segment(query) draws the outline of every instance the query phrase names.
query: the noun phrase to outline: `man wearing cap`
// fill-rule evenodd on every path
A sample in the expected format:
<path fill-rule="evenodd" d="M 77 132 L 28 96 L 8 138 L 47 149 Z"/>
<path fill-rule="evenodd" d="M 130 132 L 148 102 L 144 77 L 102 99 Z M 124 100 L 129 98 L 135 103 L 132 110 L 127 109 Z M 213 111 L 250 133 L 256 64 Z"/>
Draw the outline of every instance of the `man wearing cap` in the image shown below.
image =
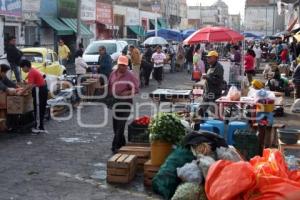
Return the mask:
<path fill-rule="evenodd" d="M 210 51 L 207 56 L 207 60 L 209 65 L 209 68 L 206 75 L 205 73 L 202 77 L 205 81 L 204 89 L 203 104 L 200 108 L 200 113 L 203 115 L 210 106 L 206 103 L 216 102 L 214 101 L 221 97 L 222 93 L 222 89 L 224 78 L 224 70 L 222 65 L 218 62 L 218 58 L 219 56 L 217 52 L 215 51 Z"/>
<path fill-rule="evenodd" d="M 118 64 L 118 68 L 112 72 L 109 78 L 108 83 L 109 94 L 113 96 L 115 100 L 115 103 L 113 107 L 113 124 L 114 138 L 112 144 L 112 150 L 115 154 L 122 146 L 126 145 L 126 140 L 124 134 L 125 126 L 129 116 L 130 116 L 133 100 L 134 95 L 139 92 L 139 84 L 138 80 L 133 73 L 128 70 L 128 66 L 129 62 L 127 56 L 119 56 L 117 64 Z"/>

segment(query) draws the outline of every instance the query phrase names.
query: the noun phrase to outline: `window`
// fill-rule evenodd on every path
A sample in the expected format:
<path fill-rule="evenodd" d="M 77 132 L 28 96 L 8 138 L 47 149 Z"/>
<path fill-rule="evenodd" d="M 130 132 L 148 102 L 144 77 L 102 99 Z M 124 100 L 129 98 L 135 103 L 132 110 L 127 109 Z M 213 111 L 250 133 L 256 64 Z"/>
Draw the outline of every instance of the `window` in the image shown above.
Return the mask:
<path fill-rule="evenodd" d="M 56 53 L 53 53 L 53 61 L 56 62 L 58 61 L 58 57 Z"/>
<path fill-rule="evenodd" d="M 47 53 L 46 62 L 53 62 L 52 53 Z"/>

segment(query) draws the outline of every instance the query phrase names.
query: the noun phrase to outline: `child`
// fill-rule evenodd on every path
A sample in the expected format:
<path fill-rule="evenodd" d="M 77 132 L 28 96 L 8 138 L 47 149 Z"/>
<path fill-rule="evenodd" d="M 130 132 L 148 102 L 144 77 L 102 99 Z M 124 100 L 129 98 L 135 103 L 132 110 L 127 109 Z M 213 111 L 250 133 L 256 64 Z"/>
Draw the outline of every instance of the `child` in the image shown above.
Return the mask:
<path fill-rule="evenodd" d="M 25 87 L 24 91 L 32 90 L 33 101 L 34 107 L 34 111 L 36 123 L 35 129 L 31 130 L 35 133 L 47 133 L 47 132 L 44 128 L 44 117 L 46 109 L 48 95 L 48 91 L 46 82 L 43 76 L 37 69 L 33 68 L 32 69 L 31 62 L 28 60 L 22 60 L 20 64 L 20 66 L 23 71 L 23 72 L 28 73 L 27 80 L 28 85 Z"/>

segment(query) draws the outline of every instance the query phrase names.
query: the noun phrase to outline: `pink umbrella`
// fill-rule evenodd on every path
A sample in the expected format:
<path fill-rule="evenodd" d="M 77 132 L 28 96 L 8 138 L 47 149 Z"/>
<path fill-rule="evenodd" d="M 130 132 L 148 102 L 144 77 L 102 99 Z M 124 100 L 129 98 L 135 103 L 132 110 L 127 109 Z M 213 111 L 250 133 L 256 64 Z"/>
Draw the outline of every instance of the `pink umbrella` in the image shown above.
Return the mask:
<path fill-rule="evenodd" d="M 206 27 L 197 31 L 184 40 L 184 44 L 193 44 L 203 42 L 235 42 L 240 41 L 244 39 L 244 36 L 241 34 L 229 28 L 225 27 Z"/>

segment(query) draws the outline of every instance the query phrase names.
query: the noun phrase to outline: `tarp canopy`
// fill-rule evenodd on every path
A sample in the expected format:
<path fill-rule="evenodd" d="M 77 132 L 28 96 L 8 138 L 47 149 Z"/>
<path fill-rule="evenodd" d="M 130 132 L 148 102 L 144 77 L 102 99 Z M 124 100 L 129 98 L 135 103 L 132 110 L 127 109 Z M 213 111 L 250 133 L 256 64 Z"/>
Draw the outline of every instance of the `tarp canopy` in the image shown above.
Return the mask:
<path fill-rule="evenodd" d="M 243 34 L 245 38 L 251 38 L 258 39 L 262 39 L 262 36 L 256 34 L 251 32 L 244 32 L 241 34 Z"/>
<path fill-rule="evenodd" d="M 77 33 L 77 19 L 73 18 L 61 18 L 62 21 L 76 33 Z M 80 21 L 81 35 L 81 36 L 85 38 L 89 38 L 93 37 L 93 33 Z"/>
<path fill-rule="evenodd" d="M 149 20 L 151 24 L 155 27 L 155 20 L 153 19 L 151 19 Z M 157 25 L 158 29 L 161 29 L 162 28 L 160 23 L 158 22 L 160 21 L 157 21 Z"/>
<path fill-rule="evenodd" d="M 58 18 L 49 16 L 41 16 L 42 20 L 45 22 L 51 27 L 55 30 L 57 35 L 70 35 L 74 34 L 74 33 L 73 29 L 72 29 L 59 20 Z"/>
<path fill-rule="evenodd" d="M 158 24 L 160 24 L 160 28 L 167 28 L 168 27 L 167 24 L 166 19 L 162 18 L 158 18 Z"/>
<path fill-rule="evenodd" d="M 181 41 L 183 40 L 182 35 L 179 31 L 168 29 L 159 29 L 157 33 L 157 36 L 161 37 L 167 40 L 176 41 Z M 155 36 L 155 31 L 151 31 L 147 32 L 147 37 L 151 37 Z"/>
<path fill-rule="evenodd" d="M 140 36 L 142 37 L 146 35 L 145 32 L 144 28 L 142 26 L 138 25 L 131 25 L 133 26 L 128 26 L 128 27 L 135 35 Z"/>

